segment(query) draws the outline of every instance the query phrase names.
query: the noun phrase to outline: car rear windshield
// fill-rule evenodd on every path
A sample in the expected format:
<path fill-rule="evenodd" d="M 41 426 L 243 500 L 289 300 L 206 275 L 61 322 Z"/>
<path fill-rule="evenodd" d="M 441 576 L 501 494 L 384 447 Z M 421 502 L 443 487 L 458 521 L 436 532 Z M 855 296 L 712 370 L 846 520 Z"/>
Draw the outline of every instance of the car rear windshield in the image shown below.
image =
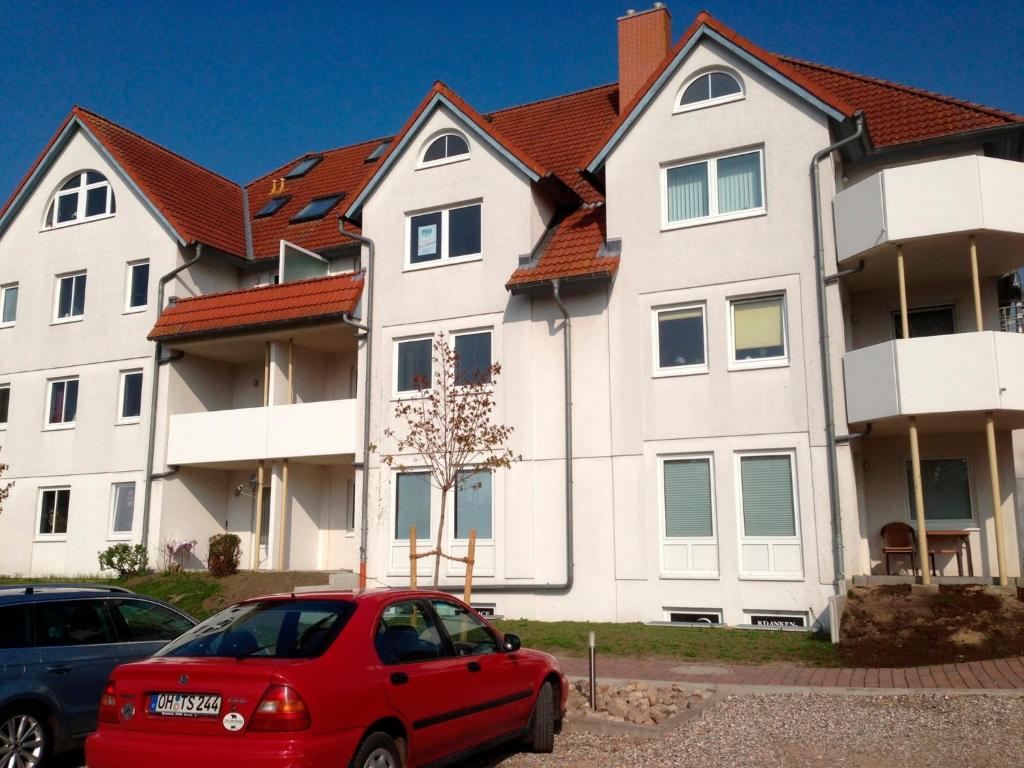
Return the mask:
<path fill-rule="evenodd" d="M 321 655 L 336 638 L 354 611 L 354 605 L 349 601 L 319 600 L 268 600 L 232 606 L 199 624 L 159 651 L 156 656 L 185 657 L 281 658 L 311 658 Z"/>

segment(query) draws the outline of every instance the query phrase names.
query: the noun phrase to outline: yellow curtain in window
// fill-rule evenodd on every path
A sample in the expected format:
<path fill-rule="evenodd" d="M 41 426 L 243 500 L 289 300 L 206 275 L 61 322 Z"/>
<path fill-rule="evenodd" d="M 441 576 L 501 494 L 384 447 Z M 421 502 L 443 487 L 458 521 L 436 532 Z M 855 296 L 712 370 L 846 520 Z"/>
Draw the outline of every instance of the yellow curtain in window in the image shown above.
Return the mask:
<path fill-rule="evenodd" d="M 735 347 L 737 350 L 746 349 L 783 346 L 782 304 L 780 299 L 773 298 L 746 302 L 735 305 L 734 316 Z"/>

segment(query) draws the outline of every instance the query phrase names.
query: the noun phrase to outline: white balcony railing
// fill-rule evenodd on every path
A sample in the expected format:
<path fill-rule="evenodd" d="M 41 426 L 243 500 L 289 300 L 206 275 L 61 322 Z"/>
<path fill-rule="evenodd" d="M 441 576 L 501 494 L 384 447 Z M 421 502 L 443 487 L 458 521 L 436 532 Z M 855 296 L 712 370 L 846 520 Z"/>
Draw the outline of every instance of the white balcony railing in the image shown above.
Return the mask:
<path fill-rule="evenodd" d="M 1024 334 L 985 331 L 890 341 L 846 353 L 844 360 L 848 419 L 850 423 L 880 420 L 897 416 L 977 411 L 1024 411 Z"/>
<path fill-rule="evenodd" d="M 865 254 L 882 245 L 949 233 L 988 231 L 1024 235 L 1024 220 L 1019 211 L 1024 196 L 1024 163 L 978 156 L 966 156 L 885 169 L 838 193 L 834 202 L 837 250 L 839 261 Z"/>
<path fill-rule="evenodd" d="M 192 465 L 215 464 L 278 458 L 322 457 L 352 454 L 356 452 L 357 426 L 356 400 L 349 399 L 298 404 L 172 415 L 170 419 L 167 461 L 168 465 Z"/>

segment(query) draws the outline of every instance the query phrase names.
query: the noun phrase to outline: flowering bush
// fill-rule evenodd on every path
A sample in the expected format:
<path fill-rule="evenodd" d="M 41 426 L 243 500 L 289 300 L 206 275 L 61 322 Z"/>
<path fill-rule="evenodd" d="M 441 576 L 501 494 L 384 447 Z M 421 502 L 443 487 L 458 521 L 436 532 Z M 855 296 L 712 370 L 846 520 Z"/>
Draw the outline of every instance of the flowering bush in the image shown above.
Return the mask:
<path fill-rule="evenodd" d="M 179 541 L 171 538 L 164 543 L 164 549 L 167 557 L 166 568 L 167 572 L 176 572 L 183 569 L 185 558 L 194 551 L 197 544 L 197 540 Z"/>

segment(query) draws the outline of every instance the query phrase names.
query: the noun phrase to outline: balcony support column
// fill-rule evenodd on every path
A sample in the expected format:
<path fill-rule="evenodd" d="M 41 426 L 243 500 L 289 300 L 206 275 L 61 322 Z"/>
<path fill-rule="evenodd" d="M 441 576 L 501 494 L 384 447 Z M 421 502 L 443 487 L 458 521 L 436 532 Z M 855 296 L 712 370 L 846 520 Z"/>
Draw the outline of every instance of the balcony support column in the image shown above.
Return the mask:
<path fill-rule="evenodd" d="M 1002 513 L 1002 498 L 999 478 L 994 421 L 992 412 L 986 412 L 986 436 L 992 501 L 992 506 L 995 534 L 999 586 L 1008 586 L 1008 578 L 1006 572 L 1006 564 L 1005 543 Z"/>
<path fill-rule="evenodd" d="M 281 498 L 276 552 L 277 570 L 284 570 L 285 564 L 285 540 L 289 501 L 289 462 L 286 457 L 282 463 L 282 475 Z"/>
<path fill-rule="evenodd" d="M 972 280 L 974 302 L 976 323 L 976 329 L 979 333 L 984 330 L 981 297 L 977 252 L 976 239 L 975 235 L 971 234 L 969 239 L 970 241 L 970 257 Z"/>
<path fill-rule="evenodd" d="M 260 558 L 260 543 L 262 536 L 262 517 L 265 475 L 265 464 L 262 460 L 258 462 L 257 481 L 257 486 L 255 498 L 254 533 L 251 570 L 259 570 Z"/>
<path fill-rule="evenodd" d="M 922 584 L 930 584 L 930 577 L 922 477 L 917 423 L 915 416 L 909 416 L 909 435 L 911 454 L 912 476 L 915 504 L 915 515 L 917 526 L 917 536 L 922 574 Z M 900 243 L 897 247 L 897 268 L 901 321 L 902 339 L 910 339 L 903 247 Z"/>

